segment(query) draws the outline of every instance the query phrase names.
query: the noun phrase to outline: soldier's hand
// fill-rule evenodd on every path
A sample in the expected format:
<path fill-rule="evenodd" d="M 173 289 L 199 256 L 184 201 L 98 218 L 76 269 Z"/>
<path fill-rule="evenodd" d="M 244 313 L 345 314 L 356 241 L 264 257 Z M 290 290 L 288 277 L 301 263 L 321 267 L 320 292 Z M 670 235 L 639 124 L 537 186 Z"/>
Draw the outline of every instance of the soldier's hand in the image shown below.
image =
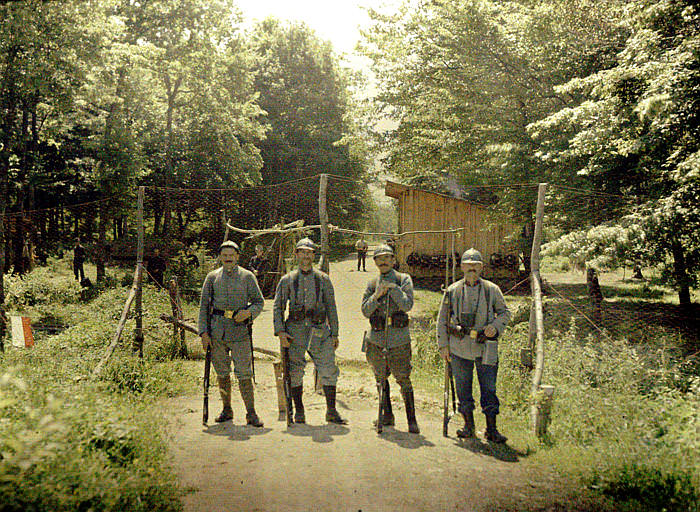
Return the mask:
<path fill-rule="evenodd" d="M 339 345 L 339 338 L 337 337 L 333 337 L 332 339 L 334 347 L 334 349 L 337 349 Z"/>
<path fill-rule="evenodd" d="M 381 298 L 382 297 L 387 294 L 390 289 L 395 286 L 393 283 L 384 282 L 380 282 L 380 283 L 375 293 L 377 299 Z"/>
<path fill-rule="evenodd" d="M 239 323 L 251 317 L 251 312 L 248 310 L 244 309 L 239 311 L 234 315 L 234 321 L 238 323 Z"/>
<path fill-rule="evenodd" d="M 211 342 L 211 339 L 209 334 L 205 332 L 201 336 L 201 341 L 203 349 L 206 353 L 206 351 Z"/>
<path fill-rule="evenodd" d="M 441 357 L 447 362 L 451 362 L 451 358 L 450 354 L 449 347 L 443 347 L 439 349 Z"/>
<path fill-rule="evenodd" d="M 497 335 L 497 331 L 495 327 L 493 325 L 489 325 L 484 328 L 484 335 L 488 338 L 493 338 Z"/>
<path fill-rule="evenodd" d="M 288 348 L 290 345 L 291 337 L 285 332 L 281 332 L 277 335 L 280 341 L 280 345 L 284 348 Z"/>

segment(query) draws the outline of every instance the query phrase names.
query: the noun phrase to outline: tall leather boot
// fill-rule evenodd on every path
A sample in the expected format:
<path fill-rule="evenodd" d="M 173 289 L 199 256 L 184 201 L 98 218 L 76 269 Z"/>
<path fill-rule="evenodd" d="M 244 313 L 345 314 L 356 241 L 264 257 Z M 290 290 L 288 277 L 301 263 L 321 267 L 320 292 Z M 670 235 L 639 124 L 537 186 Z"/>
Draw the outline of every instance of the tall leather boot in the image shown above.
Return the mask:
<path fill-rule="evenodd" d="M 296 386 L 291 388 L 292 400 L 293 398 L 295 411 L 294 418 L 294 423 L 305 423 L 305 412 L 303 403 L 302 399 L 303 391 L 303 386 Z"/>
<path fill-rule="evenodd" d="M 408 427 L 409 432 L 417 434 L 421 432 L 420 431 L 416 418 L 415 409 L 414 393 L 412 389 L 406 391 L 402 390 L 402 394 L 405 404 Z"/>
<path fill-rule="evenodd" d="M 462 414 L 465 424 L 463 429 L 458 429 L 456 433 L 458 438 L 475 438 L 475 425 L 473 411 L 467 412 Z"/>
<path fill-rule="evenodd" d="M 388 379 L 384 380 L 384 385 L 383 394 L 384 396 L 382 408 L 383 410 L 382 414 L 383 418 L 382 425 L 387 426 L 395 426 L 395 418 L 393 413 L 390 395 L 390 387 Z M 373 426 L 377 427 L 376 426 L 377 420 L 373 420 Z M 379 383 L 377 387 L 379 391 Z"/>
<path fill-rule="evenodd" d="M 348 423 L 346 420 L 342 418 L 336 409 L 336 386 L 324 385 L 323 389 L 326 400 L 327 408 L 326 417 L 326 421 L 332 423 L 339 424 L 343 425 Z"/>
<path fill-rule="evenodd" d="M 218 384 L 223 407 L 222 411 L 219 416 L 215 420 L 215 422 L 219 423 L 231 420 L 233 416 L 231 404 L 231 383 L 230 376 L 225 377 L 217 377 Z"/>
<path fill-rule="evenodd" d="M 489 414 L 485 415 L 486 423 L 486 430 L 484 435 L 487 440 L 492 442 L 501 444 L 506 442 L 508 439 L 497 430 L 496 421 L 496 414 Z"/>
<path fill-rule="evenodd" d="M 253 384 L 251 379 L 241 379 L 239 382 L 239 389 L 246 408 L 246 418 L 247 424 L 256 427 L 261 427 L 264 425 L 257 415 L 254 406 L 254 393 Z"/>

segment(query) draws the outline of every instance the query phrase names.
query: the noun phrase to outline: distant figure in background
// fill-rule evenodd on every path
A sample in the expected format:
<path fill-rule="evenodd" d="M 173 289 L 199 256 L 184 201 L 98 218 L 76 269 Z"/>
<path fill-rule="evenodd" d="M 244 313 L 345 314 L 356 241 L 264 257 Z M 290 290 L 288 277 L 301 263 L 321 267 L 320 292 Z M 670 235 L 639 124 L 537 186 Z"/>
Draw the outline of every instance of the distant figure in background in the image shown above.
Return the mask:
<path fill-rule="evenodd" d="M 366 271 L 366 257 L 368 249 L 368 245 L 362 236 L 355 244 L 355 248 L 357 252 L 357 270 L 360 271 L 362 267 L 362 271 Z"/>
<path fill-rule="evenodd" d="M 270 264 L 264 255 L 264 247 L 260 244 L 256 244 L 255 249 L 255 256 L 252 257 L 249 262 L 249 267 L 256 277 L 262 292 L 265 297 L 268 297 L 271 291 L 270 288 Z"/>
<path fill-rule="evenodd" d="M 155 248 L 153 254 L 149 259 L 147 265 L 147 271 L 155 283 L 157 283 L 160 287 L 164 286 L 163 282 L 163 278 L 167 265 L 166 259 L 161 256 L 159 248 Z"/>
<path fill-rule="evenodd" d="M 85 260 L 85 250 L 81 243 L 83 241 L 79 238 L 78 238 L 74 247 L 73 252 L 73 270 L 75 278 L 78 282 L 82 282 L 85 277 L 83 265 Z"/>

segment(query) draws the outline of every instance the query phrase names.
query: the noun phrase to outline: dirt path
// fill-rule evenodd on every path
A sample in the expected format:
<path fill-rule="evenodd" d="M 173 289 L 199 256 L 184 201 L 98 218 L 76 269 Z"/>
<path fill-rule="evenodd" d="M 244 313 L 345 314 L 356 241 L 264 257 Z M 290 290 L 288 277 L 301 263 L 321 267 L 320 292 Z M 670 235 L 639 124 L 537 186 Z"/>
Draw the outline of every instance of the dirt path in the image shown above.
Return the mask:
<path fill-rule="evenodd" d="M 331 264 L 330 275 L 334 287 L 338 312 L 340 329 L 339 335 L 340 343 L 337 353 L 338 358 L 365 361 L 364 356 L 361 352 L 362 333 L 368 328 L 368 321 L 362 315 L 360 311 L 361 300 L 368 280 L 375 275 L 376 269 L 371 261 L 367 262 L 367 272 L 356 272 L 356 259 L 348 260 Z M 273 322 L 272 317 L 273 301 L 268 299 L 260 316 L 256 319 L 253 332 L 254 344 L 257 347 L 278 351 L 279 345 L 277 338 L 273 336 Z"/>
<path fill-rule="evenodd" d="M 278 417 L 275 385 L 271 361 L 258 359 L 256 363 L 257 384 L 256 389 L 257 410 L 266 426 L 261 429 L 244 426 L 244 412 L 237 390 L 234 391 L 234 421 L 226 423 L 201 426 L 201 394 L 171 400 L 165 404 L 173 463 L 182 485 L 193 490 L 184 500 L 187 512 L 248 511 L 408 511 L 578 510 L 567 505 L 567 484 L 558 482 L 554 475 L 533 474 L 525 453 L 509 446 L 492 446 L 480 440 L 464 442 L 454 436 L 461 422 L 454 420 L 450 426 L 450 438 L 443 438 L 439 403 L 418 393 L 418 418 L 423 434 L 407 434 L 405 414 L 397 387 L 392 380 L 392 394 L 397 424 L 378 436 L 370 425 L 376 414 L 377 397 L 369 370 L 360 364 L 350 363 L 342 366 L 338 389 L 339 411 L 350 421 L 347 426 L 329 425 L 324 422 L 325 404 L 323 397 L 309 391 L 312 387 L 311 366 L 307 367 L 305 400 L 308 424 L 287 426 Z M 367 321 L 358 313 L 363 288 L 373 272 L 355 272 L 354 260 L 334 264 L 331 274 L 336 292 L 341 326 L 339 356 L 347 360 L 364 360 L 359 346 Z M 277 341 L 272 335 L 271 305 L 269 301 L 255 325 L 255 346 L 278 350 Z M 217 391 L 213 385 L 210 394 L 210 418 L 214 418 L 221 409 Z"/>
<path fill-rule="evenodd" d="M 257 410 L 266 425 L 261 429 L 245 426 L 243 406 L 235 392 L 233 423 L 201 425 L 201 396 L 173 399 L 164 405 L 170 413 L 169 430 L 173 462 L 183 486 L 194 489 L 185 499 L 185 510 L 195 512 L 232 510 L 243 511 L 458 511 L 525 510 L 528 503 L 535 509 L 542 509 L 546 503 L 565 503 L 564 491 L 557 484 L 553 475 L 532 474 L 525 461 L 528 455 L 511 447 L 490 445 L 480 440 L 464 442 L 454 437 L 459 421 L 451 422 L 449 439 L 442 436 L 442 423 L 437 408 L 424 406 L 417 412 L 422 434 L 407 434 L 404 410 L 395 389 L 392 394 L 397 425 L 378 436 L 370 424 L 376 413 L 376 395 L 368 392 L 371 387 L 368 374 L 353 369 L 343 371 L 339 388 L 339 412 L 350 421 L 347 426 L 331 425 L 324 422 L 325 404 L 323 397 L 306 391 L 307 424 L 287 427 L 285 421 L 278 421 L 272 365 L 267 361 L 257 361 Z M 210 416 L 215 417 L 221 409 L 216 390 L 212 388 Z M 312 387 L 311 378 L 306 379 L 305 390 Z"/>

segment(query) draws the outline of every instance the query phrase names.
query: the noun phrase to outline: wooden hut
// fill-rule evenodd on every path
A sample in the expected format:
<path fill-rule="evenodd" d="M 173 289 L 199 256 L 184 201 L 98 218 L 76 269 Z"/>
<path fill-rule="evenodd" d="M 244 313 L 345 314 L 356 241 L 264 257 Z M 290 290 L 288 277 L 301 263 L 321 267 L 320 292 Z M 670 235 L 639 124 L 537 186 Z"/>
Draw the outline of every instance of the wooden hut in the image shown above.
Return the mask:
<path fill-rule="evenodd" d="M 388 181 L 385 186 L 385 194 L 398 200 L 398 232 L 425 231 L 438 231 L 465 228 L 454 236 L 454 250 L 457 263 L 456 278 L 460 278 L 459 257 L 464 250 L 473 247 L 479 250 L 484 258 L 484 277 L 497 280 L 511 280 L 517 278 L 520 264 L 519 251 L 519 227 L 507 220 L 499 219 L 484 206 L 473 202 Z M 396 239 L 396 254 L 401 270 L 417 278 L 445 278 L 446 260 L 452 252 L 452 234 L 448 233 L 405 235 Z"/>

